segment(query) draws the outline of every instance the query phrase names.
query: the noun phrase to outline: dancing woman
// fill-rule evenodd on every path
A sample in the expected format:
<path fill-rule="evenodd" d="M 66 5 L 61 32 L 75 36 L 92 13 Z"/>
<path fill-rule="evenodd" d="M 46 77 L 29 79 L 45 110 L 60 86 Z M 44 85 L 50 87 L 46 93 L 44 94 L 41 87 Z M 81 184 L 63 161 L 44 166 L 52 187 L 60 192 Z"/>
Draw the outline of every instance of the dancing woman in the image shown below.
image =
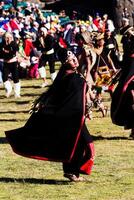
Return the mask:
<path fill-rule="evenodd" d="M 6 131 L 6 135 L 9 142 L 13 149 L 16 153 L 26 157 L 44 160 L 54 161 L 58 161 L 63 163 L 63 172 L 65 177 L 72 181 L 83 181 L 83 177 L 79 177 L 81 173 L 86 174 L 90 174 L 93 165 L 94 155 L 94 148 L 92 139 L 85 124 L 85 119 L 86 93 L 88 89 L 87 83 L 84 77 L 79 73 L 77 71 L 79 64 L 77 59 L 73 53 L 63 48 L 59 53 L 59 58 L 62 63 L 62 65 L 56 78 L 50 88 L 37 99 L 33 108 L 33 112 L 26 124 L 22 127 L 14 130 Z"/>

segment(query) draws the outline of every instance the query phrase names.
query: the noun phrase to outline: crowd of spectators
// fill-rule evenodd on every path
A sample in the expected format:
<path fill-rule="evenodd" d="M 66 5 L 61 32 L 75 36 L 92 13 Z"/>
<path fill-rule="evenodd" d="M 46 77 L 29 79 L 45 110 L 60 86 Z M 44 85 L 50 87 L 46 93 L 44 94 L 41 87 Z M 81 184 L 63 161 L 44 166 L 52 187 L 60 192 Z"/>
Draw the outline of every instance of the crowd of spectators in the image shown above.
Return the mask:
<path fill-rule="evenodd" d="M 43 80 L 42 87 L 45 87 L 47 85 L 46 76 L 45 66 L 48 61 L 52 81 L 56 78 L 55 63 L 58 59 L 58 55 L 57 53 L 59 48 L 70 48 L 77 56 L 79 53 L 81 44 L 80 43 L 80 34 L 84 35 L 85 40 L 90 38 L 94 44 L 94 39 L 98 33 L 104 33 L 106 42 L 105 45 L 106 49 L 110 48 L 110 51 L 114 52 L 113 59 L 115 59 L 114 55 L 119 51 L 117 43 L 115 37 L 115 27 L 113 22 L 106 13 L 102 15 L 101 17 L 99 13 L 96 13 L 95 17 L 88 15 L 86 20 L 82 20 L 78 19 L 76 11 L 72 11 L 72 16 L 67 16 L 65 10 L 62 10 L 58 13 L 49 10 L 44 10 L 40 8 L 38 4 L 26 2 L 19 1 L 16 10 L 11 4 L 7 4 L 2 1 L 0 3 L 0 50 L 2 51 L 5 33 L 10 32 L 13 36 L 14 40 L 18 47 L 17 52 L 17 58 L 18 64 L 19 78 L 24 78 L 28 77 L 33 78 L 37 78 L 41 77 Z M 2 82 L 2 77 L 3 61 L 2 54 L 1 52 L 0 63 L 0 82 Z M 90 37 L 86 34 L 89 33 Z"/>

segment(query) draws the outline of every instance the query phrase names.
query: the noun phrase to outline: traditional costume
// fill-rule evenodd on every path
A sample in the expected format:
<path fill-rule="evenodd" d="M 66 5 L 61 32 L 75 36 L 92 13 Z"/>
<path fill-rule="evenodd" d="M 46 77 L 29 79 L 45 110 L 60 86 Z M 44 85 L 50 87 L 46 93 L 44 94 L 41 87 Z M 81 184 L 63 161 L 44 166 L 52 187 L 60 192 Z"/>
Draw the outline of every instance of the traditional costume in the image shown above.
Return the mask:
<path fill-rule="evenodd" d="M 128 37 L 128 41 L 129 49 L 127 49 L 127 55 L 126 57 L 126 52 L 124 48 L 125 58 L 123 61 L 124 66 L 123 67 L 121 76 L 118 84 L 112 96 L 111 111 L 111 116 L 113 123 L 120 126 L 124 126 L 126 129 L 130 129 L 134 130 L 134 35 L 129 35 Z M 134 136 L 134 131 L 133 133 L 133 138 Z"/>
<path fill-rule="evenodd" d="M 76 72 L 69 74 L 65 74 L 65 70 L 62 66 L 54 82 L 47 92 L 42 94 L 38 100 L 37 99 L 36 105 L 33 110 L 34 111 L 27 122 L 23 127 L 14 130 L 6 131 L 6 136 L 14 152 L 21 155 L 26 157 L 44 160 L 64 162 L 63 167 L 65 173 L 73 173 L 77 174 L 81 173 L 90 174 L 93 163 L 93 157 L 94 155 L 92 139 L 87 130 L 84 122 L 85 120 L 85 98 L 87 87 L 86 81 L 80 74 Z"/>

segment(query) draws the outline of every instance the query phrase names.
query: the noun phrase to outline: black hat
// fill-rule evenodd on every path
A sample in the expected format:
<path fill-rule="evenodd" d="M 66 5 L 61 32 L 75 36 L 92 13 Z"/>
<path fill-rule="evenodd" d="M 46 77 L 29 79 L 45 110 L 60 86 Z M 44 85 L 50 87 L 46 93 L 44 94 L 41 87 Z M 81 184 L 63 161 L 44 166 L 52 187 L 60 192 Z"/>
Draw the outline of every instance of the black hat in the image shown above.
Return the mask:
<path fill-rule="evenodd" d="M 61 63 L 65 63 L 69 55 L 73 53 L 68 49 L 62 48 L 61 47 L 58 51 L 58 58 L 60 62 L 61 60 Z"/>

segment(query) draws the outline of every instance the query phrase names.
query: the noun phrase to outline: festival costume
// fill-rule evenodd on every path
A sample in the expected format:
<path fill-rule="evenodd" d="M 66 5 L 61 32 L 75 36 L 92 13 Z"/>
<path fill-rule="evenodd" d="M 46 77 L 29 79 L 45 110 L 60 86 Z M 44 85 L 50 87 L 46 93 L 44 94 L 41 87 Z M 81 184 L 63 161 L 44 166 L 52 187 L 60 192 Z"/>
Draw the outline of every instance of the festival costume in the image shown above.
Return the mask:
<path fill-rule="evenodd" d="M 56 73 L 55 72 L 55 57 L 54 46 L 55 44 L 54 37 L 48 34 L 47 34 L 45 38 L 40 37 L 38 41 L 38 38 L 36 42 L 37 49 L 41 50 L 42 54 L 39 61 L 39 69 L 46 66 L 47 61 L 48 62 L 50 69 L 50 74 Z M 43 44 L 41 43 L 41 39 L 43 40 Z"/>
<path fill-rule="evenodd" d="M 19 80 L 18 62 L 16 54 L 18 50 L 18 45 L 14 42 L 16 41 L 11 41 L 8 45 L 4 40 L 1 44 L 1 56 L 3 59 L 4 60 L 3 65 L 3 72 L 2 77 L 4 84 L 4 85 L 6 92 L 6 96 L 7 98 L 10 97 L 12 90 L 12 85 L 10 80 L 9 79 L 9 75 L 11 72 L 13 83 L 14 81 L 14 94 L 15 98 L 19 98 L 20 96 L 20 92 L 21 86 Z M 7 32 L 7 34 L 11 35 L 11 34 Z"/>
<path fill-rule="evenodd" d="M 36 159 L 43 160 L 56 161 L 63 162 L 63 169 L 67 168 L 66 164 L 70 165 L 74 164 L 74 169 L 77 168 L 76 173 L 90 174 L 92 168 L 93 162 L 94 152 L 92 140 L 90 136 L 86 139 L 84 138 L 85 120 L 85 97 L 87 86 L 85 79 L 75 72 L 70 74 L 62 73 L 61 69 L 53 84 L 50 89 L 39 98 L 39 104 L 40 106 L 38 110 L 32 114 L 26 124 L 22 127 L 14 130 L 6 131 L 6 136 L 14 152 L 23 156 Z M 75 164 L 74 163 L 78 157 L 80 159 L 79 163 Z M 60 80 L 59 78 L 60 74 L 62 74 Z"/>
<path fill-rule="evenodd" d="M 118 84 L 112 96 L 111 111 L 111 116 L 113 123 L 120 126 L 124 126 L 126 129 L 130 129 L 134 128 L 134 60 L 132 57 L 130 62 L 128 62 L 128 66 L 122 70 L 122 75 Z"/>
<path fill-rule="evenodd" d="M 120 126 L 124 126 L 124 128 L 128 129 L 132 129 L 132 131 L 131 135 L 134 137 L 134 91 L 134 36 L 130 34 L 128 34 L 128 30 L 132 27 L 127 26 L 122 33 L 123 35 L 122 39 L 123 47 L 123 51 L 124 53 L 123 58 L 123 62 L 122 73 L 118 84 L 112 96 L 111 109 L 111 116 L 113 123 Z"/>

